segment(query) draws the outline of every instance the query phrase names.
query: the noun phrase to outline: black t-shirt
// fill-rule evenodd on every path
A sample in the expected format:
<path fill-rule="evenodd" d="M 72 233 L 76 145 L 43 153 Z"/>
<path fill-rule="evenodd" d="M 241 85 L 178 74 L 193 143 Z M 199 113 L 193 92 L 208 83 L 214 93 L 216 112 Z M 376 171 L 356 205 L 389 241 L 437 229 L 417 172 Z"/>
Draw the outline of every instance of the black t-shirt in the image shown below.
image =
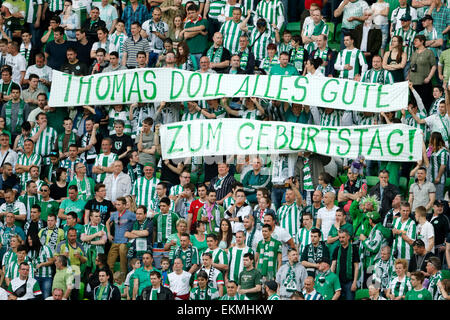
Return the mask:
<path fill-rule="evenodd" d="M 113 141 L 112 152 L 117 154 L 117 156 L 119 156 L 125 152 L 127 151 L 127 147 L 129 146 L 133 149 L 133 141 L 129 135 L 125 134 L 121 135 L 120 137 L 115 134 L 110 136 L 110 137 Z M 129 161 L 128 157 L 121 158 L 124 168 L 124 172 Z"/>
<path fill-rule="evenodd" d="M 78 60 L 76 63 L 72 64 L 68 62 L 64 63 L 62 67 L 61 66 L 61 71 L 65 73 L 72 74 L 78 76 L 84 76 L 88 74 L 89 72 L 87 65 L 82 62 Z"/>
<path fill-rule="evenodd" d="M 92 47 L 93 43 L 88 41 L 89 42 L 85 45 L 82 45 L 81 43 L 77 41 L 75 47 L 77 51 L 77 59 L 87 65 L 91 65 L 92 63 L 92 59 L 90 58 L 90 54 Z"/>
<path fill-rule="evenodd" d="M 339 275 L 338 273 L 340 283 L 346 283 L 350 281 L 353 281 L 353 278 L 349 279 L 348 279 L 346 275 L 347 271 L 346 269 L 347 265 L 347 254 L 349 247 L 349 245 L 346 249 L 342 248 L 341 251 L 340 261 L 336 261 L 340 264 L 339 273 Z M 352 247 L 352 274 L 354 274 L 354 268 L 353 263 L 360 263 L 358 246 L 354 245 Z M 340 245 L 334 249 L 332 260 L 337 260 L 338 256 L 339 248 L 341 248 L 341 245 Z"/>
<path fill-rule="evenodd" d="M 67 197 L 67 190 L 68 184 L 67 184 L 63 187 L 62 188 L 60 187 L 55 183 L 53 183 L 50 187 L 50 197 L 55 200 L 59 200 L 62 198 Z"/>
<path fill-rule="evenodd" d="M 106 222 L 110 217 L 111 212 L 117 211 L 116 210 L 116 209 L 112 203 L 112 202 L 106 199 L 105 199 L 101 202 L 99 202 L 94 198 L 88 201 L 85 206 L 85 210 L 90 210 L 90 211 L 94 210 L 98 210 L 100 212 L 101 218 L 101 223 L 106 224 Z"/>
<path fill-rule="evenodd" d="M 67 60 L 66 55 L 68 47 L 69 49 L 70 44 L 66 40 L 64 43 L 60 44 L 55 43 L 55 41 L 51 41 L 46 44 L 45 52 L 50 55 L 49 56 L 47 60 L 47 64 L 50 68 L 58 70 L 60 70 L 62 66 Z"/>
<path fill-rule="evenodd" d="M 220 62 L 223 62 L 227 60 L 231 60 L 231 54 L 229 50 L 225 48 L 223 48 L 222 54 Z M 212 69 L 218 73 L 225 73 L 228 69 L 228 65 L 227 67 L 221 68 L 214 68 Z M 203 55 L 207 55 L 209 48 L 204 51 Z"/>
<path fill-rule="evenodd" d="M 430 214 L 429 219 L 429 220 L 432 225 L 434 229 L 435 237 L 435 245 L 439 245 L 444 244 L 446 235 L 450 230 L 449 219 L 442 213 L 431 221 L 432 216 Z"/>

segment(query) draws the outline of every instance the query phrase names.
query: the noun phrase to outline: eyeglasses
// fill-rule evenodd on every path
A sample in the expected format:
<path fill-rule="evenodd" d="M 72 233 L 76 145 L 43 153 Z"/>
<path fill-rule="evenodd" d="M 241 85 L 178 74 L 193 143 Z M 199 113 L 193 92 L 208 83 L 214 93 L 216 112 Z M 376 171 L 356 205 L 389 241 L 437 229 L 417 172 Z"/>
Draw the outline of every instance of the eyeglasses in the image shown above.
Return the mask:
<path fill-rule="evenodd" d="M 48 189 L 41 189 L 41 192 L 48 192 L 50 190 Z"/>

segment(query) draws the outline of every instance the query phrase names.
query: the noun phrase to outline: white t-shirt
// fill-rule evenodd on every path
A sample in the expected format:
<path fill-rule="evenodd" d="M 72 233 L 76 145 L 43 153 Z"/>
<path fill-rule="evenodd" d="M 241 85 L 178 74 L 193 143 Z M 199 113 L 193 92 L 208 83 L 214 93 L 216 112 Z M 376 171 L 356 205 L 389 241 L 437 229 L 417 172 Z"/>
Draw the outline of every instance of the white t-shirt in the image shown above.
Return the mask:
<path fill-rule="evenodd" d="M 34 74 L 38 75 L 40 79 L 45 79 L 43 80 L 51 81 L 52 79 L 52 69 L 46 65 L 45 65 L 41 68 L 40 68 L 35 65 L 33 65 L 28 67 L 25 74 L 24 79 L 29 79 L 30 74 Z M 48 91 L 48 87 L 46 86 L 41 82 L 39 82 L 38 87 L 38 89 L 45 92 L 46 94 Z"/>
<path fill-rule="evenodd" d="M 6 64 L 10 65 L 12 68 L 12 81 L 18 84 L 20 84 L 21 74 L 22 71 L 25 72 L 27 68 L 27 63 L 24 57 L 24 56 L 19 53 L 15 56 L 10 55 L 12 54 L 8 54 L 6 57 Z"/>
<path fill-rule="evenodd" d="M 5 289 L 4 289 L 0 287 L 0 300 L 8 300 L 8 294 Z"/>
<path fill-rule="evenodd" d="M 428 248 L 430 239 L 434 237 L 434 229 L 431 223 L 427 221 L 422 225 L 418 224 L 417 225 L 417 239 L 421 239 L 425 244 L 425 248 Z M 434 247 L 431 252 L 434 253 Z"/>
<path fill-rule="evenodd" d="M 179 275 L 178 275 L 174 272 L 172 272 L 168 274 L 168 278 L 170 285 L 169 289 L 175 294 L 179 296 L 188 294 L 190 291 L 190 286 L 189 281 L 190 283 L 191 274 L 188 272 L 183 270 L 183 272 Z"/>
<path fill-rule="evenodd" d="M 389 17 L 385 16 L 381 15 L 381 13 L 384 9 L 389 7 L 389 3 L 385 2 L 380 3 L 378 2 L 372 4 L 371 9 L 373 10 L 374 14 L 373 23 L 378 26 L 385 25 L 389 23 L 388 18 Z"/>
<path fill-rule="evenodd" d="M 321 230 L 323 234 L 323 238 L 325 242 L 326 241 L 328 236 L 328 234 L 332 226 L 336 221 L 335 219 L 335 215 L 336 211 L 339 207 L 335 206 L 330 210 L 329 210 L 325 207 L 321 208 L 317 213 L 317 219 L 321 219 Z"/>

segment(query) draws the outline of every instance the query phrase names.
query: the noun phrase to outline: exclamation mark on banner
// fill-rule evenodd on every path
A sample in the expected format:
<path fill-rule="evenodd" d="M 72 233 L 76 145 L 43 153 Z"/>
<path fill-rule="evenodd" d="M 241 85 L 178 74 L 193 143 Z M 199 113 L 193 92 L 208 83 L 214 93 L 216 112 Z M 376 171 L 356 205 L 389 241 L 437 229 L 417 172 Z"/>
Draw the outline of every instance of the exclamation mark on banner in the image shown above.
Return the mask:
<path fill-rule="evenodd" d="M 412 160 L 413 158 L 412 154 L 413 152 L 413 146 L 414 140 L 416 129 L 412 129 L 414 130 L 409 130 L 409 150 L 410 154 L 409 159 Z"/>

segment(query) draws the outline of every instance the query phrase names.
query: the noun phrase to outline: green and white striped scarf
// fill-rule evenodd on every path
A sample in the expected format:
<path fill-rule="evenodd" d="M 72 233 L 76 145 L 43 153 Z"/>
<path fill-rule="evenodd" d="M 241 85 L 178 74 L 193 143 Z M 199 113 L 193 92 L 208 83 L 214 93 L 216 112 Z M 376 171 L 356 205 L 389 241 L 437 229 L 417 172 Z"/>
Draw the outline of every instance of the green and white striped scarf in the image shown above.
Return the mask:
<path fill-rule="evenodd" d="M 309 158 L 305 158 L 307 157 L 303 158 L 303 181 L 304 185 L 303 186 L 305 191 L 312 191 L 314 190 L 311 173 L 310 166 Z"/>
<path fill-rule="evenodd" d="M 208 58 L 209 58 L 211 63 L 220 63 L 222 58 L 223 50 L 223 46 L 219 46 L 218 48 L 215 48 L 213 44 L 208 50 L 207 53 Z"/>

